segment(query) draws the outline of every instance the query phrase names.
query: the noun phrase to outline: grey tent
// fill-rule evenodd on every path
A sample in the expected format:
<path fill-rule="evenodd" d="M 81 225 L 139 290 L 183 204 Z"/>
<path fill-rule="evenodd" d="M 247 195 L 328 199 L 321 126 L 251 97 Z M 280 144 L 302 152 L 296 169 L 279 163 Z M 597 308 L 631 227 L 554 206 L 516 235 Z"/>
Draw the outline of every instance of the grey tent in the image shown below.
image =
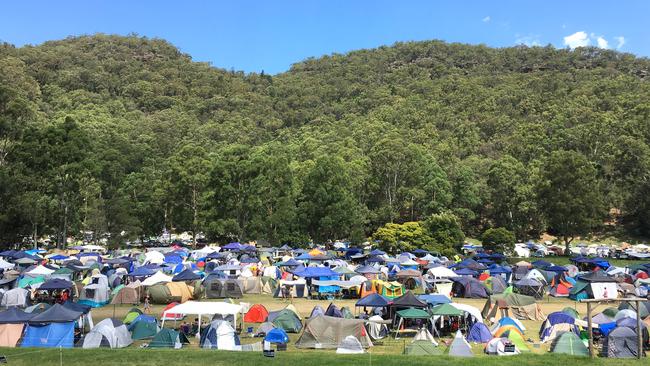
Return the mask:
<path fill-rule="evenodd" d="M 235 279 L 221 279 L 213 277 L 209 277 L 204 283 L 206 298 L 239 298 L 243 297 L 243 293 L 238 281 Z"/>
<path fill-rule="evenodd" d="M 300 338 L 296 342 L 296 348 L 337 348 L 346 336 L 355 336 L 363 347 L 371 347 L 372 343 L 365 328 L 364 320 L 337 318 L 321 315 L 308 319 Z"/>
<path fill-rule="evenodd" d="M 129 346 L 133 341 L 127 327 L 120 321 L 116 319 L 108 318 L 103 320 L 93 327 L 89 333 L 84 337 L 82 347 L 85 348 L 96 348 L 100 347 L 117 348 L 123 348 Z"/>
<path fill-rule="evenodd" d="M 21 288 L 16 288 L 6 292 L 3 296 L 0 305 L 4 307 L 10 307 L 12 306 L 23 307 L 27 306 L 29 294 L 28 290 Z"/>
<path fill-rule="evenodd" d="M 472 357 L 474 356 L 472 352 L 471 347 L 465 339 L 459 329 L 458 330 L 449 348 L 449 355 L 459 357 Z"/>
<path fill-rule="evenodd" d="M 612 358 L 633 358 L 637 357 L 638 353 L 637 349 L 638 345 L 637 338 L 637 334 L 633 329 L 626 327 L 617 327 L 609 333 L 603 344 L 602 352 L 604 356 Z"/>

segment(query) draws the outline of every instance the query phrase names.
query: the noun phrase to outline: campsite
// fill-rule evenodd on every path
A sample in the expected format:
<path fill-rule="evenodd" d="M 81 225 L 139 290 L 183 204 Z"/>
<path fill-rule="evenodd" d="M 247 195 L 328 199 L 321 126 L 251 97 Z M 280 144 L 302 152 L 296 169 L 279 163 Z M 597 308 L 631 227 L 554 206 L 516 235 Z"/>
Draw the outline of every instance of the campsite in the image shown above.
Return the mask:
<path fill-rule="evenodd" d="M 221 247 L 209 246 L 196 250 L 178 245 L 108 253 L 93 246 L 80 246 L 66 252 L 25 251 L 11 250 L 0 252 L 3 277 L 0 324 L 4 355 L 14 362 L 27 362 L 22 354 L 69 355 L 103 349 L 131 353 L 170 352 L 230 352 L 260 359 L 314 354 L 316 363 L 325 353 L 334 359 L 341 357 L 432 357 L 450 359 L 467 357 L 496 358 L 523 355 L 544 364 L 548 356 L 589 358 L 588 301 L 601 301 L 605 304 L 591 314 L 593 355 L 601 360 L 635 359 L 638 355 L 636 299 L 640 313 L 642 355 L 649 348 L 647 327 L 650 322 L 646 280 L 650 265 L 644 259 L 620 260 L 582 255 L 542 259 L 508 258 L 499 253 L 488 253 L 474 245 L 465 245 L 466 255 L 452 259 L 422 251 L 392 256 L 377 249 L 364 249 L 337 242 L 332 250 L 317 246 L 308 251 L 289 247 L 259 248 L 249 244 L 231 243 Z"/>

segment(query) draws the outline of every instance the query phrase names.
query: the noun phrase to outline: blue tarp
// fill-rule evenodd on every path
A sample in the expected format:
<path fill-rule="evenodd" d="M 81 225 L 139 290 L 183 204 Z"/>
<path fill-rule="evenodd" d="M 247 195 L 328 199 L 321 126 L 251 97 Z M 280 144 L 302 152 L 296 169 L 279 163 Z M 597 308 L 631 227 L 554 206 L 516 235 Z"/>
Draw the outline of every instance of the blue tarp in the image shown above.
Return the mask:
<path fill-rule="evenodd" d="M 24 347 L 51 347 L 56 348 L 60 347 L 65 348 L 72 348 L 74 340 L 74 322 L 66 322 L 64 323 L 53 323 L 45 325 L 41 325 L 29 324 L 26 329 L 21 346 Z"/>
<path fill-rule="evenodd" d="M 138 277 L 143 277 L 150 276 L 157 272 L 159 270 L 155 269 L 151 269 L 144 267 L 138 267 L 130 273 L 129 272 L 129 276 Z"/>
<path fill-rule="evenodd" d="M 298 272 L 294 272 L 294 274 L 300 277 L 306 278 L 335 277 L 335 280 L 339 278 L 340 274 L 339 274 L 328 267 L 305 267 L 302 271 Z"/>

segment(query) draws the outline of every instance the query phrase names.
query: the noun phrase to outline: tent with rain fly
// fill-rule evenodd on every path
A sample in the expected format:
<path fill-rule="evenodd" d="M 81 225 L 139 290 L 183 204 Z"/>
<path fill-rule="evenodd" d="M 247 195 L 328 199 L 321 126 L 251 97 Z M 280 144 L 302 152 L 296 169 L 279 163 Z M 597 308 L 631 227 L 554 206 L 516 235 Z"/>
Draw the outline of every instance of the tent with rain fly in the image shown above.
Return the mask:
<path fill-rule="evenodd" d="M 609 333 L 603 342 L 602 353 L 603 356 L 613 358 L 633 358 L 638 356 L 638 345 L 637 334 L 633 329 L 626 327 L 617 327 Z"/>
<path fill-rule="evenodd" d="M 271 323 L 277 328 L 283 329 L 286 333 L 297 333 L 301 331 L 302 327 L 302 323 L 297 315 L 292 311 L 287 309 L 283 309 L 278 312 L 270 312 L 268 318 Z"/>
<path fill-rule="evenodd" d="M 387 325 L 386 325 L 381 317 L 376 314 L 368 319 L 367 328 L 370 337 L 374 340 L 378 340 L 384 338 L 389 334 L 389 330 Z"/>
<path fill-rule="evenodd" d="M 534 278 L 524 278 L 515 282 L 513 286 L 517 293 L 528 296 L 531 296 L 537 299 L 543 298 L 545 286 L 544 283 Z"/>
<path fill-rule="evenodd" d="M 243 297 L 243 292 L 241 288 L 237 279 L 222 279 L 210 276 L 203 283 L 205 290 L 206 298 L 212 299 L 213 298 L 239 298 Z"/>
<path fill-rule="evenodd" d="M 550 352 L 554 353 L 567 354 L 574 356 L 589 356 L 589 351 L 582 341 L 579 336 L 572 332 L 563 332 L 556 337 L 552 343 L 550 348 Z"/>
<path fill-rule="evenodd" d="M 142 314 L 142 311 L 137 308 L 133 307 L 135 308 L 131 308 L 123 320 L 123 323 L 129 325 L 127 324 L 131 324 L 138 316 Z"/>
<path fill-rule="evenodd" d="M 159 328 L 156 319 L 150 316 L 143 314 L 141 314 L 134 319 L 128 326 L 127 329 L 132 333 L 132 339 L 137 340 L 145 339 L 154 337 L 158 332 Z"/>
<path fill-rule="evenodd" d="M 364 348 L 372 346 L 372 343 L 366 331 L 363 320 L 334 318 L 322 315 L 320 315 L 307 320 L 305 327 L 300 337 L 296 343 L 296 348 L 337 348 L 343 339 L 348 336 L 353 336 L 357 338 Z"/>
<path fill-rule="evenodd" d="M 234 329 L 229 322 L 221 320 L 213 320 L 207 328 L 202 332 L 199 344 L 201 348 L 225 350 L 239 350 L 241 347 L 239 338 Z"/>
<path fill-rule="evenodd" d="M 488 293 L 487 289 L 483 283 L 476 279 L 471 277 L 456 277 L 451 279 L 453 282 L 452 288 L 452 292 L 456 297 L 469 298 L 488 298 Z"/>
<path fill-rule="evenodd" d="M 128 346 L 133 342 L 130 334 L 126 326 L 120 321 L 116 319 L 108 318 L 97 323 L 83 339 L 82 348 L 97 348 L 101 347 L 114 348 L 123 348 Z"/>
<path fill-rule="evenodd" d="M 110 303 L 114 305 L 127 304 L 140 304 L 140 292 L 141 286 L 138 280 L 135 282 L 121 287 L 114 295 Z"/>
<path fill-rule="evenodd" d="M 166 348 L 181 349 L 182 345 L 180 333 L 175 330 L 167 328 L 162 328 L 153 338 L 149 344 L 149 348 Z"/>

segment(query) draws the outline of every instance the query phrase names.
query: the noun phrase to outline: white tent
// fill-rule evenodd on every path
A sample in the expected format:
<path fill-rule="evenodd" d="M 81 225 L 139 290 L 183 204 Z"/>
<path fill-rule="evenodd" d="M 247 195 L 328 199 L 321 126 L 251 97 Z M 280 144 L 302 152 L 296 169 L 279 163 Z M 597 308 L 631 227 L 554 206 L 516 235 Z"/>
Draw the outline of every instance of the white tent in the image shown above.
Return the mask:
<path fill-rule="evenodd" d="M 39 265 L 33 269 L 25 273 L 25 274 L 31 276 L 29 277 L 44 276 L 48 276 L 55 272 L 55 270 L 50 269 L 42 265 Z"/>
<path fill-rule="evenodd" d="M 336 351 L 337 354 L 360 354 L 364 353 L 363 347 L 359 340 L 353 335 L 349 335 L 342 340 L 338 347 Z"/>
<path fill-rule="evenodd" d="M 436 278 L 447 278 L 458 277 L 458 275 L 452 270 L 448 268 L 443 266 L 438 266 L 440 267 L 435 267 L 428 270 L 428 273 L 432 276 Z"/>
<path fill-rule="evenodd" d="M 201 317 L 204 315 L 210 316 L 219 315 L 226 316 L 231 315 L 233 318 L 233 322 L 232 326 L 236 326 L 238 313 L 242 312 L 242 308 L 240 305 L 221 302 L 209 302 L 187 301 L 163 312 L 163 318 L 167 318 L 167 313 L 173 314 L 194 315 L 198 315 L 198 322 L 199 330 L 201 327 Z M 163 319 L 162 326 L 164 326 L 165 319 Z"/>
<path fill-rule="evenodd" d="M 27 300 L 30 292 L 28 290 L 21 288 L 14 288 L 4 293 L 1 300 L 0 305 L 4 307 L 12 307 L 10 306 L 25 307 L 27 304 Z"/>
<path fill-rule="evenodd" d="M 121 348 L 127 347 L 133 342 L 130 334 L 126 326 L 119 321 L 109 318 L 107 318 L 98 323 L 84 338 L 83 343 L 83 348 L 96 348 L 100 347 Z"/>
<path fill-rule="evenodd" d="M 473 322 L 483 323 L 483 319 L 480 310 L 475 307 L 470 305 L 458 303 L 450 303 L 450 305 L 451 305 L 457 309 L 469 314 L 473 317 L 475 321 Z"/>
<path fill-rule="evenodd" d="M 5 260 L 0 258 L 0 269 L 5 270 L 10 269 L 15 267 L 15 265 L 6 261 Z"/>
<path fill-rule="evenodd" d="M 511 350 L 506 351 L 506 345 L 510 341 L 506 338 L 494 338 L 488 342 L 485 348 L 485 353 L 491 355 L 500 355 L 498 356 L 515 355 L 520 354 L 520 350 L 516 346 Z"/>
<path fill-rule="evenodd" d="M 160 264 L 164 263 L 165 256 L 160 252 L 158 251 L 147 251 L 149 252 L 145 253 L 145 258 L 144 262 L 147 263 Z"/>
<path fill-rule="evenodd" d="M 210 324 L 207 330 L 204 334 L 204 338 L 201 339 L 200 346 L 202 348 L 217 349 L 222 350 L 237 351 L 241 350 L 241 346 L 237 345 L 236 333 L 234 328 L 227 321 L 221 320 L 213 320 Z"/>
<path fill-rule="evenodd" d="M 459 329 L 458 330 L 449 348 L 449 356 L 466 357 L 472 357 L 474 356 L 470 345 L 465 339 Z"/>
<path fill-rule="evenodd" d="M 415 336 L 413 341 L 420 340 L 425 340 L 431 342 L 433 345 L 438 346 L 438 344 L 435 340 L 433 336 L 429 331 L 427 328 L 423 327 L 418 330 Z"/>
<path fill-rule="evenodd" d="M 158 271 L 158 272 L 142 281 L 142 286 L 152 286 L 159 283 L 163 283 L 172 282 L 172 277 L 164 274 L 162 271 Z"/>
<path fill-rule="evenodd" d="M 387 325 L 383 323 L 382 316 L 374 315 L 368 319 L 367 327 L 370 337 L 374 340 L 378 340 L 383 338 L 387 336 L 389 332 Z"/>

